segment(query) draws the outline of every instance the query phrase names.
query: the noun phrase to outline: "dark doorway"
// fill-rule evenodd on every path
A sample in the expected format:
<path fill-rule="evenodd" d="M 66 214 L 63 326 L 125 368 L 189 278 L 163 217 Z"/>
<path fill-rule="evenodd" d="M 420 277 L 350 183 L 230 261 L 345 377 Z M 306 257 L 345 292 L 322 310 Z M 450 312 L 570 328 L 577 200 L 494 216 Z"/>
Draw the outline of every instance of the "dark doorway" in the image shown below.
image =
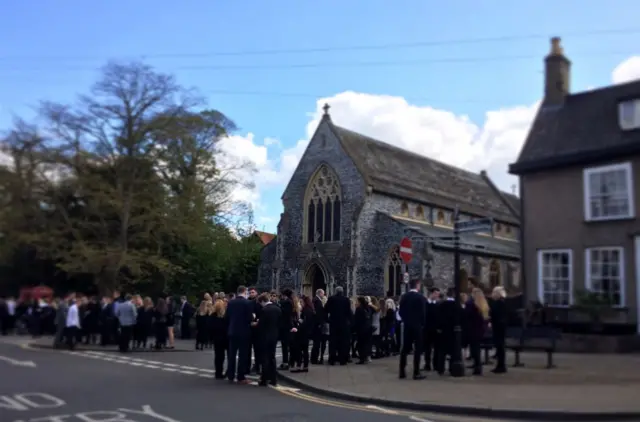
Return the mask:
<path fill-rule="evenodd" d="M 304 284 L 303 294 L 312 297 L 318 289 L 323 289 L 326 293 L 326 282 L 323 270 L 319 265 L 314 263 L 309 268 L 307 271 Z"/>

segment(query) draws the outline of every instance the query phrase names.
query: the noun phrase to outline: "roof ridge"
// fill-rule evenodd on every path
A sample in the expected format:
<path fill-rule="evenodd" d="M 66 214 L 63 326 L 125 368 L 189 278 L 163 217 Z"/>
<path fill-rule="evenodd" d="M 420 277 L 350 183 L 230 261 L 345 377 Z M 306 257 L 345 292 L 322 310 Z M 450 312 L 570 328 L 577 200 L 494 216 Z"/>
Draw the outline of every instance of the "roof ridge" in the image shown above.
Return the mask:
<path fill-rule="evenodd" d="M 460 167 L 455 166 L 433 158 L 396 146 L 353 130 L 342 127 L 333 123 L 333 126 L 337 129 L 346 131 L 358 136 L 365 138 L 369 141 L 376 143 L 385 147 L 411 155 L 423 160 L 427 160 L 447 168 L 461 172 L 468 175 L 472 175 L 479 180 L 483 180 L 480 174 Z"/>

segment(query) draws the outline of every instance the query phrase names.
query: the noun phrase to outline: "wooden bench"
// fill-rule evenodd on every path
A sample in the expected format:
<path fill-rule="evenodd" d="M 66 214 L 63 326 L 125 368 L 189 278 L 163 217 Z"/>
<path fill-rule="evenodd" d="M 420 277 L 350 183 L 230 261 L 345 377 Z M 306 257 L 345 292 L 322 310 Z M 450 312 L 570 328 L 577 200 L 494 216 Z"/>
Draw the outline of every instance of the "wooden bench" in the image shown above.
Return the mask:
<path fill-rule="evenodd" d="M 556 368 L 552 357 L 556 350 L 557 342 L 561 336 L 561 332 L 556 328 L 549 326 L 532 326 L 528 327 L 508 327 L 506 333 L 506 347 L 515 352 L 515 360 L 513 366 L 518 367 L 524 366 L 520 359 L 520 353 L 526 350 L 535 350 L 544 351 L 547 356 L 547 369 Z"/>

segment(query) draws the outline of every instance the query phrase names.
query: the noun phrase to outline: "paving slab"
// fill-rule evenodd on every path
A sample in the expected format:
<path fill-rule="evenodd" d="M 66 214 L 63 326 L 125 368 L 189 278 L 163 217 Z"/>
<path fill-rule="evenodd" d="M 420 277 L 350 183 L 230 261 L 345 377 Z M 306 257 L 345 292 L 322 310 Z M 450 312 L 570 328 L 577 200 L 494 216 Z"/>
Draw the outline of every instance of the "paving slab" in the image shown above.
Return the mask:
<path fill-rule="evenodd" d="M 300 387 L 316 392 L 344 398 L 348 396 L 357 401 L 369 401 L 373 404 L 385 404 L 399 408 L 404 404 L 413 409 L 422 406 L 424 410 L 441 408 L 460 408 L 512 412 L 538 411 L 557 414 L 591 414 L 595 417 L 615 413 L 619 416 L 635 417 L 640 421 L 640 355 L 615 355 L 559 354 L 555 356 L 556 369 L 546 369 L 546 354 L 528 353 L 521 356 L 525 367 L 509 368 L 508 374 L 498 375 L 490 373 L 491 366 L 485 366 L 485 375 L 456 378 L 429 373 L 426 380 L 415 381 L 411 379 L 399 380 L 398 375 L 398 358 L 387 358 L 374 361 L 367 365 L 328 366 L 312 366 L 309 372 L 297 374 L 284 372 L 280 375 Z M 513 362 L 514 357 L 509 355 L 509 361 Z"/>

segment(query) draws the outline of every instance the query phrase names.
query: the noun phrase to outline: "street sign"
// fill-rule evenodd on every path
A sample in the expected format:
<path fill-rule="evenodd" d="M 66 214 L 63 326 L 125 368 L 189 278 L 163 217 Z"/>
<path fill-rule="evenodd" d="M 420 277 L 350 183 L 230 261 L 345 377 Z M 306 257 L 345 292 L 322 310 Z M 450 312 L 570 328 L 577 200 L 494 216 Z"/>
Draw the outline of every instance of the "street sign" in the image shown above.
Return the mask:
<path fill-rule="evenodd" d="M 410 263 L 412 259 L 412 240 L 407 237 L 403 237 L 400 243 L 400 257 L 403 261 L 406 264 Z"/>
<path fill-rule="evenodd" d="M 459 221 L 455 223 L 455 228 L 459 233 L 476 232 L 491 232 L 493 227 L 493 218 L 483 218 L 479 219 L 464 221 Z"/>
<path fill-rule="evenodd" d="M 410 277 L 408 272 L 405 272 L 403 276 L 403 280 L 404 284 L 408 284 L 410 280 Z"/>

